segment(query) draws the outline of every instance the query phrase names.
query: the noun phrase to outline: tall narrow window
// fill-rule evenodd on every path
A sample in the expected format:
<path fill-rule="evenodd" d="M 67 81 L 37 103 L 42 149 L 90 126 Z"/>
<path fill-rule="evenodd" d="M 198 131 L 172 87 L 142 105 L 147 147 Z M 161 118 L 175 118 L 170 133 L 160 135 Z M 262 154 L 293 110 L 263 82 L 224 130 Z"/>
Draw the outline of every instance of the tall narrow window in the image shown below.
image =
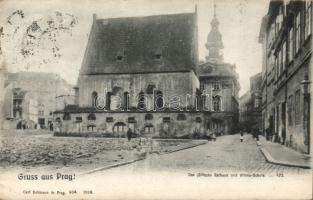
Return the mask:
<path fill-rule="evenodd" d="M 300 16 L 301 16 L 300 12 L 299 12 L 296 17 L 296 54 L 300 48 L 301 42 L 301 25 L 300 27 L 301 23 L 300 24 L 301 20 Z"/>
<path fill-rule="evenodd" d="M 155 102 L 154 101 L 155 105 L 154 103 L 155 107 L 155 110 L 159 110 L 163 108 L 164 107 L 163 94 L 162 92 L 158 90 L 159 91 L 156 91 L 154 100 Z"/>
<path fill-rule="evenodd" d="M 300 90 L 297 90 L 295 94 L 295 124 L 299 124 L 300 122 L 300 115 L 301 117 L 300 112 Z"/>
<path fill-rule="evenodd" d="M 284 71 L 286 67 L 286 42 L 283 43 L 282 52 L 282 71 Z"/>
<path fill-rule="evenodd" d="M 106 97 L 106 109 L 109 110 L 111 109 L 111 100 L 112 92 L 107 92 Z"/>
<path fill-rule="evenodd" d="M 219 81 L 215 81 L 213 84 L 213 90 L 219 90 L 220 89 L 220 85 Z"/>
<path fill-rule="evenodd" d="M 97 92 L 94 91 L 92 94 L 92 106 L 95 107 L 96 105 L 98 95 Z"/>
<path fill-rule="evenodd" d="M 288 41 L 289 45 L 288 58 L 288 59 L 290 63 L 293 59 L 294 55 L 294 50 L 293 52 L 294 48 L 294 41 L 293 36 L 294 38 L 293 33 L 293 29 L 292 27 L 289 31 L 289 43 Z"/>
<path fill-rule="evenodd" d="M 145 95 L 143 91 L 142 90 L 139 94 L 138 99 L 138 104 L 137 108 L 140 110 L 145 110 L 146 107 L 145 102 Z"/>
<path fill-rule="evenodd" d="M 221 100 L 220 96 L 214 96 L 212 99 L 213 103 L 212 101 L 213 107 L 213 111 L 217 111 L 215 112 L 221 111 Z"/>
<path fill-rule="evenodd" d="M 293 99 L 293 95 L 290 95 L 288 98 L 288 103 L 287 107 L 288 106 L 287 110 L 288 114 L 288 125 L 291 126 L 293 125 L 293 105 L 294 107 Z"/>
<path fill-rule="evenodd" d="M 124 92 L 123 103 L 124 105 L 123 106 L 124 110 L 129 110 L 129 93 L 128 92 Z"/>
<path fill-rule="evenodd" d="M 306 2 L 305 19 L 305 37 L 306 39 L 311 35 L 312 31 L 312 2 L 311 0 L 307 0 Z"/>

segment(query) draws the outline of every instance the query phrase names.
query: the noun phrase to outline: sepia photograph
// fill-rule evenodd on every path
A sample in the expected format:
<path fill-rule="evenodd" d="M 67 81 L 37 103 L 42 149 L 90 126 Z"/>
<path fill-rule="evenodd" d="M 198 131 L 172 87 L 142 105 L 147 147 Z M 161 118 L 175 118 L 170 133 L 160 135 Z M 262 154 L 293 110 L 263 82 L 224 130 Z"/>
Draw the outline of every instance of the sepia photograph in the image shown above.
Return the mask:
<path fill-rule="evenodd" d="M 31 199 L 174 199 L 312 199 L 312 149 L 311 124 L 312 62 L 313 0 L 98 0 L 0 0 L 0 199 L 6 200 Z"/>

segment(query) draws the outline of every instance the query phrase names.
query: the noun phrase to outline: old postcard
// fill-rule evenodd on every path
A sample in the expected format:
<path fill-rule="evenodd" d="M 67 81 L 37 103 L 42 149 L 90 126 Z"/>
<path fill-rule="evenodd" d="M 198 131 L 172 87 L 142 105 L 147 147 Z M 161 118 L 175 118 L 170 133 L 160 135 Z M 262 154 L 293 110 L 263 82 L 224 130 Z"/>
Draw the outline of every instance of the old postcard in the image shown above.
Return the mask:
<path fill-rule="evenodd" d="M 292 0 L 156 0 L 0 0 L 0 199 L 139 199 L 312 199 L 312 97 L 312 40 L 313 2 L 309 0 L 298 1 Z"/>

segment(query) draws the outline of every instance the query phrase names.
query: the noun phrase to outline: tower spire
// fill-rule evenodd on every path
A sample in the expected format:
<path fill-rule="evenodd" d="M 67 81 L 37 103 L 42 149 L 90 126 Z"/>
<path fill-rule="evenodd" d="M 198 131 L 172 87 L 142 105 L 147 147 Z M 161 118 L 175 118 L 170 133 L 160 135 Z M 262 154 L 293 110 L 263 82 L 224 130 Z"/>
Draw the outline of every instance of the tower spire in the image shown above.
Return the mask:
<path fill-rule="evenodd" d="M 217 62 L 221 62 L 223 59 L 223 55 L 220 54 L 220 50 L 223 49 L 222 35 L 221 34 L 219 31 L 219 22 L 216 16 L 216 5 L 214 2 L 214 9 L 213 18 L 211 22 L 211 30 L 207 37 L 206 47 L 209 52 L 208 56 L 206 58 L 207 61 Z"/>

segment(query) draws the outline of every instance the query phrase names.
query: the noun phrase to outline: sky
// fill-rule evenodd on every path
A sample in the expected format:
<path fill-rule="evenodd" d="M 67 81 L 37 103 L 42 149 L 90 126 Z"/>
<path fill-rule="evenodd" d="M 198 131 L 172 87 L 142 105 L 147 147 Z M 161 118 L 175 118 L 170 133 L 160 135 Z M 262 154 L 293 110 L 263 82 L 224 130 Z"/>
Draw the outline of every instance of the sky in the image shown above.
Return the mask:
<path fill-rule="evenodd" d="M 65 1 L 57 0 L 26 0 L 22 1 L 12 0 L 0 0 L 0 28 L 3 27 L 4 33 L 1 38 L 1 46 L 8 70 L 12 72 L 29 70 L 30 71 L 51 72 L 56 73 L 72 84 L 76 83 L 79 71 L 87 43 L 92 21 L 92 14 L 96 13 L 98 18 L 106 18 L 140 16 L 194 12 L 197 4 L 198 16 L 198 36 L 199 60 L 204 60 L 208 52 L 205 47 L 206 38 L 211 28 L 210 23 L 213 17 L 213 0 L 106 0 L 99 1 L 93 0 L 69 0 Z M 261 46 L 258 42 L 259 31 L 262 17 L 267 13 L 268 5 L 268 1 L 264 0 L 216 0 L 216 14 L 220 24 L 219 28 L 223 38 L 224 47 L 223 51 L 224 57 L 224 61 L 236 65 L 236 70 L 239 75 L 239 82 L 241 86 L 240 96 L 249 90 L 250 84 L 249 78 L 253 75 L 261 71 L 262 55 Z M 20 52 L 21 50 L 21 45 L 25 47 L 25 42 L 23 39 L 26 29 L 31 25 L 33 21 L 37 21 L 40 26 L 51 19 L 68 27 L 68 30 L 61 29 L 51 33 L 55 37 L 42 39 L 39 44 L 35 41 L 37 49 L 33 55 L 22 56 Z M 23 19 L 18 15 L 14 15 L 10 20 L 11 24 L 7 23 L 10 15 L 17 10 L 23 11 Z M 61 13 L 61 22 L 56 15 L 56 12 Z M 69 26 L 73 19 L 75 22 L 73 26 Z M 58 53 L 54 53 L 57 47 Z"/>

